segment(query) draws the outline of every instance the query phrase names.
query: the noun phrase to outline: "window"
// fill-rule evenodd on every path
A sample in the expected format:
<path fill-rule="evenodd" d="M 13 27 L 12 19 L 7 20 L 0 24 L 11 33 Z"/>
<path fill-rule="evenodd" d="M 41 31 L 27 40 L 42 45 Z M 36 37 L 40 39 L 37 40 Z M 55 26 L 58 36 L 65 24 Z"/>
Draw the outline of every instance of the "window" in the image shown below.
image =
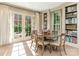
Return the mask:
<path fill-rule="evenodd" d="M 54 36 L 60 35 L 61 31 L 61 10 L 56 10 L 58 11 L 54 11 L 51 13 L 51 17 L 52 21 L 51 19 L 51 25 L 52 29 L 50 30 L 54 31 Z"/>
<path fill-rule="evenodd" d="M 30 16 L 26 16 L 25 19 L 25 26 L 26 36 L 30 35 L 31 33 L 31 17 Z"/>
<path fill-rule="evenodd" d="M 22 15 L 16 14 L 14 14 L 14 32 L 17 33 L 21 33 L 22 31 Z"/>
<path fill-rule="evenodd" d="M 57 35 L 60 33 L 60 15 L 58 13 L 54 13 L 54 34 Z"/>

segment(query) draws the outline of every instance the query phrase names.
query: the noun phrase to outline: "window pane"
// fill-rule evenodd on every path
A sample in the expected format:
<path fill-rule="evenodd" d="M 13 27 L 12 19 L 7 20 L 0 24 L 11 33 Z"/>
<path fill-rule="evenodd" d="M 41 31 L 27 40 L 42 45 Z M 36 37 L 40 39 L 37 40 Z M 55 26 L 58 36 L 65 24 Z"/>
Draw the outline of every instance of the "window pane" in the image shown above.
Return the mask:
<path fill-rule="evenodd" d="M 19 16 L 19 21 L 23 20 L 22 19 L 22 16 L 21 15 L 17 15 Z"/>
<path fill-rule="evenodd" d="M 17 21 L 18 19 L 18 14 L 14 14 L 14 21 Z"/>
<path fill-rule="evenodd" d="M 23 32 L 22 31 L 22 27 L 20 26 L 17 28 L 19 29 L 19 33 Z"/>
<path fill-rule="evenodd" d="M 26 16 L 25 18 L 26 22 L 25 20 L 25 26 L 26 36 L 29 35 L 30 35 L 31 31 L 31 17 L 30 16 Z"/>
<path fill-rule="evenodd" d="M 18 26 L 14 26 L 14 32 L 18 32 Z"/>
<path fill-rule="evenodd" d="M 14 21 L 14 25 L 18 25 L 18 21 Z"/>
<path fill-rule="evenodd" d="M 22 18 L 22 15 L 16 14 L 14 14 L 14 32 L 19 33 L 23 32 L 22 31 L 22 20 L 21 22 Z"/>

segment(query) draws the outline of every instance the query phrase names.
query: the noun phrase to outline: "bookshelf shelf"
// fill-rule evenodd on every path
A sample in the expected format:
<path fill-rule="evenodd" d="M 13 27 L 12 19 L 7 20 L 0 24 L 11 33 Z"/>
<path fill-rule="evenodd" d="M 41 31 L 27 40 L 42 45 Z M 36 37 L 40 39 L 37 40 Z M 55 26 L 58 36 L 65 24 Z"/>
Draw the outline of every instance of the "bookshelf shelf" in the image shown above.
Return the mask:
<path fill-rule="evenodd" d="M 77 38 L 77 36 L 65 35 L 68 36 Z"/>
<path fill-rule="evenodd" d="M 68 31 L 77 31 L 77 29 L 65 29 Z"/>
<path fill-rule="evenodd" d="M 78 25 L 74 23 L 69 23 L 71 24 L 65 24 L 68 25 Z"/>
<path fill-rule="evenodd" d="M 78 17 L 66 17 L 66 19 L 69 19 L 76 18 Z"/>
<path fill-rule="evenodd" d="M 70 12 L 66 12 L 66 14 L 78 12 L 76 11 L 72 11 Z"/>

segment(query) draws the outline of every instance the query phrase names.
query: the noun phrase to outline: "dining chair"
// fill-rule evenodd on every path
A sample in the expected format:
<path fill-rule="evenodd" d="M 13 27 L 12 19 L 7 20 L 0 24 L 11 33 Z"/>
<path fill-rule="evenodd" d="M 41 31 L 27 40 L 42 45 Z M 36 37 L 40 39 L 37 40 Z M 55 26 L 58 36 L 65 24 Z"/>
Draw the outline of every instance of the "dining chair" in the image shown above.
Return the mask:
<path fill-rule="evenodd" d="M 44 35 L 43 34 L 39 35 L 38 34 L 37 43 L 37 48 L 38 46 L 37 51 L 40 45 L 42 49 L 41 54 L 42 56 L 44 53 L 45 46 L 50 47 L 48 46 L 49 42 L 50 41 L 45 41 L 44 39 Z"/>
<path fill-rule="evenodd" d="M 54 32 L 53 31 L 51 32 L 50 30 L 47 34 L 46 38 L 51 40 L 53 36 Z"/>
<path fill-rule="evenodd" d="M 66 37 L 66 34 L 65 33 L 62 33 L 62 34 L 52 38 L 55 39 L 56 41 L 53 41 L 53 42 L 51 40 L 50 45 L 51 45 L 57 48 L 56 49 L 59 48 L 60 55 L 62 56 L 61 50 L 62 51 L 62 48 L 63 48 L 64 52 L 67 55 L 66 50 L 65 50 L 65 37 Z M 52 47 L 51 47 L 51 50 L 52 50 Z M 57 40 L 56 40 L 57 39 Z"/>
<path fill-rule="evenodd" d="M 29 47 L 32 47 L 32 45 L 35 49 L 35 53 L 37 49 L 37 30 L 34 30 L 33 32 L 32 30 L 31 37 L 32 41 L 31 39 L 32 43 L 31 41 L 31 46 Z"/>

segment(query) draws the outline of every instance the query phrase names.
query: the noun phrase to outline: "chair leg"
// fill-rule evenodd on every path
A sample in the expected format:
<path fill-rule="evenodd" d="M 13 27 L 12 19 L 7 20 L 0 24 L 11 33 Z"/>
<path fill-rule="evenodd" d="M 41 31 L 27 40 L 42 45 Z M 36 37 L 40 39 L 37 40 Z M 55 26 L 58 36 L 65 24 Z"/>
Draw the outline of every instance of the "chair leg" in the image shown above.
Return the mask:
<path fill-rule="evenodd" d="M 48 45 L 47 47 L 49 51 L 50 54 L 51 52 L 51 47 Z"/>
<path fill-rule="evenodd" d="M 61 47 L 59 47 L 60 52 L 59 50 L 60 53 L 60 56 L 62 56 L 61 49 Z"/>
<path fill-rule="evenodd" d="M 47 45 L 47 47 L 49 51 L 50 54 L 51 52 L 51 46 L 49 45 Z"/>
<path fill-rule="evenodd" d="M 50 45 L 49 51 L 51 54 L 52 50 L 52 46 Z"/>
<path fill-rule="evenodd" d="M 37 47 L 35 45 L 35 54 L 37 51 Z"/>
<path fill-rule="evenodd" d="M 57 46 L 54 46 L 54 50 L 57 51 Z"/>
<path fill-rule="evenodd" d="M 39 51 L 38 50 L 38 46 L 37 44 L 35 49 L 37 50 L 35 52 Z"/>
<path fill-rule="evenodd" d="M 35 52 L 37 52 L 37 46 L 34 46 L 35 48 Z M 32 40 L 30 48 L 33 46 L 33 41 Z"/>
<path fill-rule="evenodd" d="M 42 46 L 42 55 L 41 53 L 42 57 L 44 53 L 44 46 Z"/>
<path fill-rule="evenodd" d="M 56 46 L 56 52 L 57 50 L 58 46 L 57 48 Z"/>
<path fill-rule="evenodd" d="M 55 46 L 53 46 L 53 50 L 55 50 Z"/>
<path fill-rule="evenodd" d="M 65 48 L 65 45 L 63 45 L 63 48 L 66 55 L 67 55 Z"/>
<path fill-rule="evenodd" d="M 30 48 L 32 47 L 33 42 L 32 40 Z"/>

